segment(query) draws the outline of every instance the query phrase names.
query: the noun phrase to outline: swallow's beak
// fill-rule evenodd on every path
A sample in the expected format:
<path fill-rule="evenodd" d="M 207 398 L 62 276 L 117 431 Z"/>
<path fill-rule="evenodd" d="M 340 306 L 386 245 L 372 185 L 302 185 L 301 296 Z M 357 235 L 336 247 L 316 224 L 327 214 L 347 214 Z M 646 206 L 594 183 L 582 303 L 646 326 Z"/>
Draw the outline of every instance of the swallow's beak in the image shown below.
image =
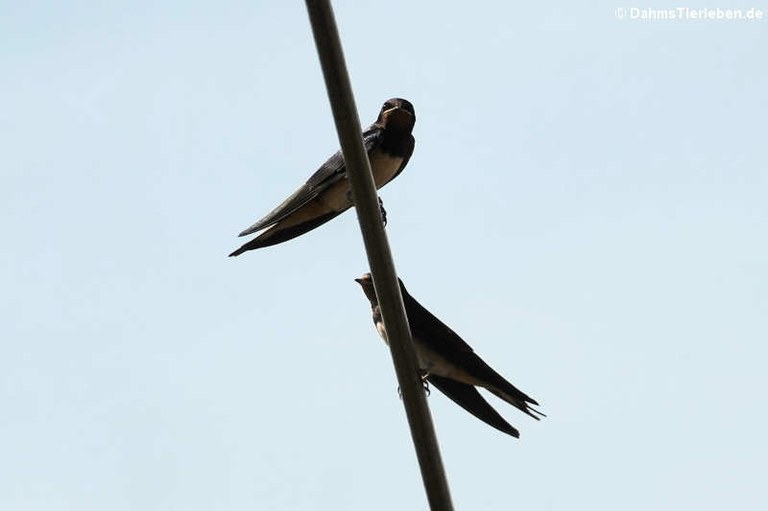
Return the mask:
<path fill-rule="evenodd" d="M 387 115 L 396 110 L 402 108 L 398 105 L 391 106 L 393 107 L 383 110 L 382 114 L 385 115 Z"/>
<path fill-rule="evenodd" d="M 371 281 L 371 275 L 370 273 L 366 273 L 364 274 L 358 278 L 354 279 L 355 281 L 356 282 L 362 286 L 364 286 L 366 283 Z"/>

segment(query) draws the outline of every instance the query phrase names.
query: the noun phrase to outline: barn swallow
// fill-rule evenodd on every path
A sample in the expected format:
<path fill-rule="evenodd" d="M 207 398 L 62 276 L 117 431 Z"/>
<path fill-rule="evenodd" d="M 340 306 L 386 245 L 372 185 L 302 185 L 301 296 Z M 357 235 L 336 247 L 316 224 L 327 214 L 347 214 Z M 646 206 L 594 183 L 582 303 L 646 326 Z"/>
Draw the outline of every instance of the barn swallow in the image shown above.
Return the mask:
<path fill-rule="evenodd" d="M 512 426 L 481 396 L 476 387 L 482 387 L 537 420 L 544 414 L 528 405 L 539 405 L 535 400 L 520 391 L 484 362 L 465 341 L 415 300 L 408 292 L 400 279 L 400 288 L 422 377 L 464 409 L 491 426 L 514 437 L 519 437 L 519 431 Z M 388 341 L 372 279 L 369 272 L 356 280 L 371 303 L 374 325 L 384 341 Z"/>
<path fill-rule="evenodd" d="M 297 237 L 327 222 L 353 206 L 351 193 L 346 174 L 346 167 L 342 152 L 338 151 L 332 156 L 297 190 L 271 212 L 238 235 L 245 236 L 269 228 L 258 236 L 230 254 L 236 256 L 247 251 L 280 243 Z M 363 134 L 364 146 L 368 155 L 376 188 L 380 188 L 396 177 L 404 168 L 412 155 L 415 141 L 411 133 L 415 123 L 415 112 L 412 104 L 405 99 L 393 98 L 384 103 L 376 121 Z"/>

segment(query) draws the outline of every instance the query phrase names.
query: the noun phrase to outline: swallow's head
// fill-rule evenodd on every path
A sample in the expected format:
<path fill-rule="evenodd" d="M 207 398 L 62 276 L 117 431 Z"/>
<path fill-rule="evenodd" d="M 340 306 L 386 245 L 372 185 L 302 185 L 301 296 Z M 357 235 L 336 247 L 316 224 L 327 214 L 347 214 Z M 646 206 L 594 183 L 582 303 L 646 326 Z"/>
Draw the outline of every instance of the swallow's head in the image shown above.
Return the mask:
<path fill-rule="evenodd" d="M 366 273 L 358 278 L 354 279 L 361 287 L 366 296 L 369 300 L 373 306 L 378 305 L 378 301 L 376 296 L 373 282 L 372 277 L 370 273 Z"/>
<path fill-rule="evenodd" d="M 412 104 L 407 100 L 400 98 L 393 98 L 386 101 L 383 105 L 376 123 L 386 128 L 392 128 L 410 133 L 415 123 L 415 112 Z"/>

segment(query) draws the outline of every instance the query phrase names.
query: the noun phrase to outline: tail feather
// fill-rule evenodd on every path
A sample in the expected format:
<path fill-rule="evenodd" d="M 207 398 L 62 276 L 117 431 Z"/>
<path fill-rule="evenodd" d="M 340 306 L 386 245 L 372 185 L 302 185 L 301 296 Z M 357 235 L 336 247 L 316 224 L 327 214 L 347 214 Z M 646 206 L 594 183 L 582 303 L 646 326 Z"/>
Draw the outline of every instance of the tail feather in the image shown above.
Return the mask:
<path fill-rule="evenodd" d="M 333 212 L 290 227 L 282 227 L 279 223 L 243 245 L 228 256 L 231 257 L 237 256 L 247 251 L 278 244 L 289 240 L 299 236 L 329 221 L 339 215 L 341 212 Z"/>
<path fill-rule="evenodd" d="M 480 394 L 474 386 L 463 383 L 448 378 L 444 378 L 431 374 L 428 377 L 428 381 L 457 404 L 476 417 L 496 429 L 519 439 L 519 434 L 518 430 L 509 424 Z"/>
<path fill-rule="evenodd" d="M 512 405 L 531 417 L 539 421 L 541 417 L 546 417 L 546 415 L 529 405 L 539 405 L 536 401 L 528 397 L 523 394 L 524 398 L 509 395 L 507 393 L 496 388 L 490 388 L 486 387 L 488 391 L 489 391 L 503 400 Z"/>

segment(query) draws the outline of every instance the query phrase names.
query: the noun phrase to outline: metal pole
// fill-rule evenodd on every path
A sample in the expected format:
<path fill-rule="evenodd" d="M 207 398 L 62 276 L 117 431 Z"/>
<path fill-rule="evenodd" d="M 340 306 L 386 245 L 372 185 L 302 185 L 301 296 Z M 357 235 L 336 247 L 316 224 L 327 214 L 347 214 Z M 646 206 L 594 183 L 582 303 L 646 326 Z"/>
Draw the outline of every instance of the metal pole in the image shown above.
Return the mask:
<path fill-rule="evenodd" d="M 388 336 L 389 344 L 428 500 L 432 511 L 452 511 L 453 507 L 446 477 L 430 413 L 427 405 L 396 274 L 394 263 L 381 219 L 379 205 L 368 158 L 363 145 L 362 132 L 332 8 L 329 0 L 305 0 L 345 162 L 377 296 Z"/>

